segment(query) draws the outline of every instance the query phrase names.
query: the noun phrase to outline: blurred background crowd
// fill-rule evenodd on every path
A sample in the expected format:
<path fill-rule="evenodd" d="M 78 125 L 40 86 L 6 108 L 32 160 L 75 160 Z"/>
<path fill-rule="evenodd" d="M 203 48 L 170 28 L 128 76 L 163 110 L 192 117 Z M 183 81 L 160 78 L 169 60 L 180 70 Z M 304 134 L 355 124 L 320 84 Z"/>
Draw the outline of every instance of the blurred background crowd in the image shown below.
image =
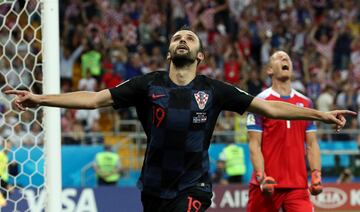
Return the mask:
<path fill-rule="evenodd" d="M 270 85 L 270 78 L 265 74 L 271 53 L 277 50 L 285 50 L 292 59 L 294 72 L 293 87 L 311 98 L 315 108 L 324 111 L 340 108 L 360 111 L 360 1 L 352 0 L 279 0 L 275 1 L 257 0 L 83 0 L 62 0 L 60 4 L 60 31 L 61 43 L 60 58 L 61 92 L 82 90 L 93 91 L 114 87 L 125 80 L 157 70 L 166 70 L 168 65 L 166 58 L 169 38 L 176 30 L 185 25 L 191 27 L 199 36 L 203 42 L 206 53 L 206 60 L 198 66 L 198 73 L 233 84 L 253 95 L 257 94 Z M 41 68 L 36 65 L 41 48 L 37 40 L 39 25 L 35 18 L 32 28 L 22 30 L 12 27 L 17 20 L 8 13 L 6 18 L 0 18 L 5 28 L 0 33 L 0 42 L 4 48 L 0 48 L 1 55 L 0 66 L 0 87 L 29 88 L 37 93 L 41 92 Z M 104 142 L 104 132 L 120 132 L 137 130 L 130 124 L 137 114 L 132 109 L 116 111 L 110 109 L 92 110 L 67 110 L 63 109 L 61 113 L 61 123 L 63 135 L 63 144 L 100 144 Z M 22 145 L 42 144 L 43 140 L 41 123 L 42 111 L 28 111 L 20 114 L 10 111 L 8 97 L 1 97 L 0 102 L 0 133 L 2 137 L 10 139 L 15 146 Z M 214 142 L 246 143 L 246 117 L 224 111 L 218 121 Z M 360 116 L 349 120 L 342 134 L 332 134 L 327 126 L 320 124 L 319 138 L 327 143 L 333 140 L 350 141 L 357 141 L 360 147 Z M 31 1 L 18 1 L 29 11 L 37 11 Z M 17 123 L 12 134 L 12 128 L 3 123 Z M 5 37 L 10 31 L 13 42 L 8 42 Z M 1 7 L 0 11 L 5 14 L 9 8 Z M 22 56 L 21 52 L 32 52 Z M 236 132 L 229 136 L 226 132 Z M 16 49 L 17 55 L 10 49 Z M 19 42 L 20 35 L 24 38 Z"/>
<path fill-rule="evenodd" d="M 310 0 L 306 1 L 294 0 L 263 1 L 239 0 L 203 0 L 199 1 L 183 0 L 109 1 L 91 0 L 87 1 L 61 1 L 61 67 L 62 91 L 85 90 L 93 91 L 113 87 L 127 79 L 154 71 L 167 69 L 166 56 L 169 38 L 176 30 L 185 25 L 189 26 L 198 33 L 204 44 L 207 59 L 197 68 L 199 73 L 233 84 L 255 96 L 270 84 L 266 71 L 269 58 L 273 51 L 281 49 L 289 53 L 293 61 L 294 74 L 293 87 L 311 98 L 316 108 L 325 111 L 337 108 L 359 111 L 360 101 L 360 23 L 359 2 L 350 0 Z M 97 111 L 63 111 L 63 130 L 66 132 L 83 127 L 85 131 L 93 131 L 106 130 L 105 124 L 99 124 L 101 114 Z M 235 130 L 234 118 L 235 114 L 224 114 L 218 125 L 218 130 Z M 346 128 L 358 129 L 360 119 L 350 119 Z M 120 119 L 133 119 L 135 114 L 128 111 L 121 111 Z M 335 138 L 342 140 L 351 140 L 357 135 L 341 134 Z M 112 120 L 112 124 L 107 129 L 114 130 L 118 129 L 116 120 Z M 334 139 L 327 136 L 322 138 L 329 140 Z M 79 121 L 83 125 L 77 127 Z"/>

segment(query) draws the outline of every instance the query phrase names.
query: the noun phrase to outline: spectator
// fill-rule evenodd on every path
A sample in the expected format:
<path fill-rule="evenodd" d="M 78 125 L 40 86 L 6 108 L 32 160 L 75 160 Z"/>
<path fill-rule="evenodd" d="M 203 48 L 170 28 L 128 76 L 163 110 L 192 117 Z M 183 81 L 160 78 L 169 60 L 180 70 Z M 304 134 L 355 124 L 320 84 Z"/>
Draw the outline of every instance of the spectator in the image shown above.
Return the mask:
<path fill-rule="evenodd" d="M 142 15 L 140 20 L 139 29 L 139 36 L 140 44 L 143 45 L 147 52 L 150 53 L 153 47 L 153 29 L 150 22 L 151 22 L 150 17 L 149 11 L 145 11 Z"/>
<path fill-rule="evenodd" d="M 11 147 L 11 144 L 8 142 L 2 142 L 3 144 L 3 148 L 1 152 L 0 153 L 0 196 L 0 206 L 3 207 L 7 205 L 7 200 L 9 185 L 8 186 L 9 175 L 8 168 L 9 162 L 8 153 Z"/>
<path fill-rule="evenodd" d="M 216 67 L 216 61 L 214 56 L 212 55 L 207 55 L 204 63 L 199 64 L 198 71 L 199 74 L 205 75 L 211 78 L 216 79 L 221 79 L 222 75 L 222 70 Z"/>
<path fill-rule="evenodd" d="M 142 61 L 140 59 L 139 54 L 134 54 L 132 55 L 131 55 L 129 60 L 125 67 L 126 67 L 126 75 L 125 80 L 132 78 L 136 76 L 142 75 L 143 74 L 142 69 Z"/>
<path fill-rule="evenodd" d="M 44 142 L 44 132 L 41 125 L 37 122 L 33 122 L 30 129 L 31 129 L 31 133 L 34 137 L 35 141 L 32 145 L 32 146 L 34 145 L 39 146 L 43 146 Z"/>
<path fill-rule="evenodd" d="M 96 91 L 98 88 L 98 84 L 96 80 L 91 74 L 91 72 L 89 68 L 86 72 L 86 76 L 80 79 L 78 89 L 82 91 Z"/>
<path fill-rule="evenodd" d="M 251 60 L 252 50 L 251 38 L 248 30 L 244 29 L 241 29 L 239 33 L 236 47 L 238 48 L 238 52 L 240 52 L 241 56 L 247 61 Z"/>
<path fill-rule="evenodd" d="M 41 126 L 38 122 L 32 122 L 25 131 L 28 132 L 22 138 L 22 146 L 32 147 L 35 146 L 43 146 L 44 142 L 44 132 Z"/>
<path fill-rule="evenodd" d="M 353 76 L 355 80 L 355 82 L 360 82 L 360 36 L 359 36 L 353 40 L 351 46 L 352 51 L 351 49 L 350 61 L 351 59 L 350 67 L 351 75 L 349 76 Z"/>
<path fill-rule="evenodd" d="M 77 121 L 76 120 L 73 126 L 73 130 L 71 132 L 71 143 L 67 143 L 70 144 L 82 144 L 85 138 L 85 133 L 84 128 L 81 122 Z"/>
<path fill-rule="evenodd" d="M 25 136 L 26 132 L 24 131 L 24 127 L 22 123 L 18 123 L 14 126 L 13 130 L 15 131 L 13 131 L 8 139 L 10 140 L 13 146 L 17 147 L 21 146 L 23 141 L 23 137 Z"/>
<path fill-rule="evenodd" d="M 112 88 L 118 85 L 123 81 L 120 75 L 119 75 L 114 71 L 113 66 L 111 63 L 107 63 L 109 64 L 105 64 L 103 68 L 104 70 L 104 74 L 102 75 L 101 86 L 102 89 L 108 88 Z"/>
<path fill-rule="evenodd" d="M 321 111 L 331 111 L 334 107 L 334 91 L 331 85 L 326 85 L 316 102 L 317 109 Z M 332 140 L 330 134 L 327 132 L 326 132 L 321 135 L 322 140 L 326 140 L 328 141 Z M 325 130 L 327 131 L 331 130 L 331 127 L 328 126 L 321 123 L 320 124 L 320 128 Z"/>
<path fill-rule="evenodd" d="M 263 90 L 264 84 L 262 80 L 260 79 L 259 74 L 257 71 L 251 71 L 249 74 L 249 78 L 248 78 L 246 83 L 247 85 L 247 92 L 252 95 L 256 96 L 258 94 Z"/>
<path fill-rule="evenodd" d="M 93 122 L 90 130 L 88 134 L 86 135 L 85 140 L 85 144 L 89 145 L 93 145 L 102 144 L 104 143 L 104 137 L 102 131 L 101 131 L 99 123 L 96 121 L 94 122 Z"/>
<path fill-rule="evenodd" d="M 235 143 L 243 143 L 243 144 L 248 142 L 247 130 L 246 125 L 247 125 L 246 114 L 240 116 L 239 114 L 235 114 L 234 117 L 234 130 L 235 134 L 234 139 Z"/>
<path fill-rule="evenodd" d="M 122 37 L 123 37 L 128 50 L 131 53 L 135 53 L 136 51 L 138 37 L 137 34 L 137 27 L 133 22 L 129 14 L 124 14 L 124 19 L 122 27 Z"/>
<path fill-rule="evenodd" d="M 116 185 L 120 178 L 121 165 L 120 161 L 119 156 L 118 154 L 113 152 L 111 146 L 109 145 L 105 145 L 104 147 L 104 151 L 102 152 L 97 153 L 95 157 L 95 161 L 93 166 L 96 172 L 98 185 L 103 186 L 105 186 Z"/>
<path fill-rule="evenodd" d="M 71 85 L 72 85 L 73 71 L 74 64 L 78 58 L 81 54 L 84 48 L 82 45 L 78 46 L 75 51 L 71 52 L 69 48 L 63 45 L 61 49 L 60 50 L 60 73 L 61 81 L 63 82 L 65 81 Z"/>
<path fill-rule="evenodd" d="M 73 129 L 75 121 L 74 115 L 75 111 L 74 110 L 66 109 L 65 108 L 65 112 L 62 114 L 61 119 L 62 138 L 62 140 L 63 144 L 67 144 L 74 143 L 72 138 L 70 135 Z"/>
<path fill-rule="evenodd" d="M 223 111 L 220 115 L 221 118 L 219 120 L 216 125 L 216 130 L 221 132 L 222 131 L 228 132 L 234 130 L 234 113 L 229 111 Z M 215 142 L 225 143 L 229 143 L 234 141 L 234 139 L 231 135 L 227 134 L 220 134 L 222 135 L 214 136 Z"/>
<path fill-rule="evenodd" d="M 246 171 L 245 159 L 245 155 L 243 147 L 235 145 L 236 144 L 228 144 L 223 150 L 220 155 L 220 159 L 225 162 L 225 171 L 228 177 L 228 182 L 231 183 L 242 183 L 242 178 Z"/>
<path fill-rule="evenodd" d="M 101 74 L 101 62 L 102 56 L 100 52 L 96 49 L 94 48 L 92 44 L 88 44 L 85 50 L 85 54 L 84 52 L 81 57 L 81 61 L 82 77 L 86 77 L 87 75 L 87 73 L 90 69 L 90 74 L 98 80 Z"/>
<path fill-rule="evenodd" d="M 334 107 L 334 90 L 332 86 L 330 85 L 326 85 L 324 89 L 322 91 L 319 97 L 316 102 L 317 109 L 321 111 L 331 111 Z"/>
<path fill-rule="evenodd" d="M 345 168 L 340 175 L 336 182 L 340 184 L 345 183 L 351 183 L 353 180 L 353 175 L 351 169 L 347 168 Z"/>
<path fill-rule="evenodd" d="M 236 85 L 240 83 L 241 71 L 241 60 L 239 56 L 240 55 L 237 55 L 236 51 L 230 49 L 233 47 L 229 47 L 229 48 L 225 56 L 224 69 L 224 81 L 232 84 Z"/>
<path fill-rule="evenodd" d="M 296 32 L 294 36 L 294 48 L 293 46 L 292 51 L 299 53 L 303 53 L 304 51 L 305 44 L 306 38 L 306 27 L 303 25 L 299 24 L 295 26 L 296 28 Z"/>
<path fill-rule="evenodd" d="M 214 172 L 211 177 L 213 183 L 221 185 L 227 185 L 229 183 L 227 179 L 226 180 L 226 175 L 224 170 L 225 166 L 225 162 L 221 160 L 217 160 L 216 164 L 216 168 Z"/>
<path fill-rule="evenodd" d="M 161 48 L 157 46 L 153 47 L 155 48 L 152 48 L 150 60 L 156 61 L 155 62 L 157 66 L 163 66 L 160 68 L 167 68 L 163 65 L 167 63 L 166 62 L 164 59 L 164 56 L 162 55 Z"/>
<path fill-rule="evenodd" d="M 170 1 L 172 10 L 171 17 L 172 18 L 171 22 L 174 23 L 172 27 L 171 31 L 174 31 L 179 28 L 185 25 L 187 21 L 186 20 L 187 18 L 185 13 L 184 2 L 186 1 L 182 0 L 172 0 Z"/>
<path fill-rule="evenodd" d="M 264 65 L 268 64 L 270 58 L 271 48 L 272 50 L 271 42 L 272 32 L 269 30 L 268 30 L 261 36 L 262 38 L 261 53 L 261 63 Z"/>
<path fill-rule="evenodd" d="M 113 41 L 113 48 L 110 49 L 110 57 L 111 61 L 113 64 L 115 73 L 119 75 L 122 79 L 125 79 L 126 75 L 126 69 L 125 64 L 127 63 L 128 57 L 128 50 L 125 45 L 123 40 L 122 39 L 118 39 Z"/>
<path fill-rule="evenodd" d="M 81 123 L 84 128 L 85 131 L 89 131 L 95 122 L 98 122 L 100 118 L 100 114 L 99 109 L 92 110 L 88 110 L 80 109 L 75 111 L 75 119 L 80 123 Z"/>
<path fill-rule="evenodd" d="M 4 60 L 4 69 L 2 70 L 1 71 L 5 77 L 8 84 L 9 85 L 14 88 L 22 86 L 21 85 L 21 80 L 19 74 L 21 72 L 21 68 L 19 63 L 18 60 L 13 60 L 10 64 L 10 61 L 6 60 Z M 12 67 L 11 65 L 12 62 Z"/>
<path fill-rule="evenodd" d="M 334 46 L 334 59 L 333 63 L 335 70 L 344 70 L 348 68 L 347 66 L 348 66 L 350 58 L 351 48 L 351 44 L 352 40 L 350 28 L 346 26 L 340 28 L 340 31 L 338 37 Z"/>
<path fill-rule="evenodd" d="M 357 102 L 358 95 L 355 88 L 354 84 L 350 83 L 345 83 L 342 90 L 338 95 L 336 99 L 336 106 L 339 108 L 349 109 L 354 111 L 358 111 L 358 107 Z"/>
<path fill-rule="evenodd" d="M 331 64 L 333 60 L 333 56 L 335 43 L 338 37 L 338 29 L 335 29 L 335 26 L 334 29 L 334 33 L 332 37 L 330 39 L 329 37 L 325 32 L 321 32 L 319 41 L 315 38 L 315 34 L 318 29 L 318 26 L 314 26 L 310 33 L 310 41 L 316 46 L 316 50 L 323 56 L 327 59 L 327 62 Z"/>

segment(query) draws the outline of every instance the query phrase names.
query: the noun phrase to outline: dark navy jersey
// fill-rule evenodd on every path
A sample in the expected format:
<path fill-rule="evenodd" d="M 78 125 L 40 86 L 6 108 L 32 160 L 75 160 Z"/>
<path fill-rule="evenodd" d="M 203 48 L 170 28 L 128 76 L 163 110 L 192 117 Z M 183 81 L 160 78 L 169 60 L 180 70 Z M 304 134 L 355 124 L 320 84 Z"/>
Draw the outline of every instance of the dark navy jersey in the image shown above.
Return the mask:
<path fill-rule="evenodd" d="M 147 136 L 147 146 L 141 174 L 137 186 L 144 192 L 164 198 L 174 198 L 181 191 L 192 186 L 203 183 L 211 185 L 209 172 L 209 159 L 208 150 L 213 131 L 219 114 L 223 110 L 235 111 L 241 114 L 247 109 L 254 97 L 231 85 L 199 75 L 190 83 L 185 86 L 178 86 L 171 81 L 167 72 L 155 72 L 131 79 L 110 90 L 114 103 L 114 109 L 135 106 L 140 121 Z M 210 185 L 207 191 L 211 191 Z"/>

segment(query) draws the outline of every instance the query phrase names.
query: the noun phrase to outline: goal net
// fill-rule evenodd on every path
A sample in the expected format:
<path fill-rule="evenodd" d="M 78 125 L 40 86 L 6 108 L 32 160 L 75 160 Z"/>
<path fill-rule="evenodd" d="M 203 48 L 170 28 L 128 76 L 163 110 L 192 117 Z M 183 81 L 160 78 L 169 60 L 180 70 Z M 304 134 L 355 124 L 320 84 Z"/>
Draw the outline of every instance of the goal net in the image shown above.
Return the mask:
<path fill-rule="evenodd" d="M 42 20 L 43 16 L 44 3 L 39 0 L 0 0 L 0 87 L 1 91 L 0 96 L 0 143 L 1 147 L 0 158 L 0 176 L 1 182 L 0 211 L 41 211 L 45 208 L 48 195 L 45 191 L 49 191 L 47 181 L 47 172 L 45 168 L 47 161 L 46 156 L 48 152 L 46 142 L 52 142 L 45 138 L 45 121 L 48 114 L 44 108 L 30 109 L 26 111 L 21 111 L 16 108 L 14 104 L 15 96 L 6 96 L 3 92 L 9 89 L 28 90 L 34 93 L 39 94 L 43 93 L 44 63 L 44 49 L 43 42 L 44 32 Z"/>

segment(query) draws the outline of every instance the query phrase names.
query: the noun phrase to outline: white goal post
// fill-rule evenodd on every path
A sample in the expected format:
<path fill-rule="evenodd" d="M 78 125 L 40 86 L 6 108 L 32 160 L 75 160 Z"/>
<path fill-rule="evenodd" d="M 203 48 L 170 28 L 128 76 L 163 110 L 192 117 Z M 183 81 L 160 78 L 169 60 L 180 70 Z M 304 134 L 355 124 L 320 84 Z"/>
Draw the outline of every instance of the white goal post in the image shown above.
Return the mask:
<path fill-rule="evenodd" d="M 62 185 L 61 172 L 61 137 L 60 114 L 60 109 L 56 108 L 44 107 L 44 113 L 45 117 L 44 121 L 45 135 L 45 148 L 44 152 L 45 156 L 45 175 L 46 201 L 46 211 L 51 212 L 60 212 L 62 207 L 61 202 L 61 189 Z M 60 43 L 59 38 L 59 5 L 58 0 L 43 0 L 43 5 L 42 24 L 43 34 L 42 38 L 43 48 L 43 94 L 55 94 L 60 93 L 60 78 L 59 47 Z"/>

